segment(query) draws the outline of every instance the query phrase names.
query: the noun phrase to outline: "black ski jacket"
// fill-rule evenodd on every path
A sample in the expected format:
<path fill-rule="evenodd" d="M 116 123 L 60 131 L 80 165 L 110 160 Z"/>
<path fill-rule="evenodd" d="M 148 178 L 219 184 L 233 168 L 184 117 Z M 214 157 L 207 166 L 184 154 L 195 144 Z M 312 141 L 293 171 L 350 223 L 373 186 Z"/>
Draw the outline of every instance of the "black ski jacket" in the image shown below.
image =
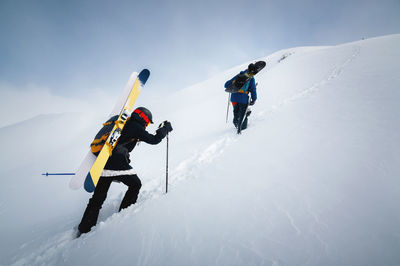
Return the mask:
<path fill-rule="evenodd" d="M 130 161 L 129 154 L 135 147 L 138 141 L 142 141 L 152 145 L 157 144 L 161 142 L 163 138 L 167 135 L 167 130 L 163 127 L 158 129 L 155 135 L 151 134 L 147 132 L 143 123 L 134 117 L 131 117 L 126 123 L 119 139 L 117 145 L 114 149 L 112 155 L 108 160 L 104 169 L 113 170 L 128 170 L 133 168 L 129 165 Z"/>

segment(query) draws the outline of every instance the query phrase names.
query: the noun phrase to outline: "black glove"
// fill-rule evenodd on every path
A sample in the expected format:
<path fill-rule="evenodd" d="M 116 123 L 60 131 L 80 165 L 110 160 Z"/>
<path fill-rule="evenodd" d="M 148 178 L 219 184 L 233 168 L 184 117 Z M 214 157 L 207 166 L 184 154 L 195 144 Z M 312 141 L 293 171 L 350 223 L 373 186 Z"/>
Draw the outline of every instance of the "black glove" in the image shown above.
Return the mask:
<path fill-rule="evenodd" d="M 172 126 L 170 122 L 166 120 L 167 121 L 162 122 L 159 126 L 159 129 L 162 128 L 168 133 L 172 131 L 173 130 Z"/>
<path fill-rule="evenodd" d="M 256 100 L 251 100 L 249 104 L 251 106 L 253 106 L 255 104 Z"/>

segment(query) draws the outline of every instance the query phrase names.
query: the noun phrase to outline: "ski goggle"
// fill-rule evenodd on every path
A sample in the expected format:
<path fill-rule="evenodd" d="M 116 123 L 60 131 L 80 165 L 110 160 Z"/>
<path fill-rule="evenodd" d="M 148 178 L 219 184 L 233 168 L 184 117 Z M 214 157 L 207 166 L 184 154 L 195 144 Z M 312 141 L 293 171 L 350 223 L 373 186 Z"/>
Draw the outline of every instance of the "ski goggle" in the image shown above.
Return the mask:
<path fill-rule="evenodd" d="M 146 123 L 146 127 L 150 125 L 151 123 L 150 119 L 141 111 L 141 110 L 137 109 L 133 112 L 139 115 Z"/>

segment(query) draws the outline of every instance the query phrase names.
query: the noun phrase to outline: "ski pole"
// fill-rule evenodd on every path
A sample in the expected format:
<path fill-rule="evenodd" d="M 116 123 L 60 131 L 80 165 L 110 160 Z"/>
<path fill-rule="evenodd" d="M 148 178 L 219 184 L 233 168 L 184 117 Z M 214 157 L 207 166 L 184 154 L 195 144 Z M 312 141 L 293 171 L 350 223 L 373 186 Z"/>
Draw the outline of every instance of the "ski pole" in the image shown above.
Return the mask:
<path fill-rule="evenodd" d="M 47 173 L 43 173 L 42 175 L 46 176 L 61 175 L 59 176 L 68 175 L 75 175 L 75 173 L 51 173 L 45 172 Z"/>
<path fill-rule="evenodd" d="M 167 141 L 166 157 L 166 193 L 168 193 L 168 169 L 169 153 L 169 135 L 168 133 L 166 137 Z"/>
<path fill-rule="evenodd" d="M 228 123 L 228 119 L 229 111 L 230 101 L 229 103 L 231 93 L 229 93 L 228 98 L 227 110 L 226 117 L 226 123 Z"/>

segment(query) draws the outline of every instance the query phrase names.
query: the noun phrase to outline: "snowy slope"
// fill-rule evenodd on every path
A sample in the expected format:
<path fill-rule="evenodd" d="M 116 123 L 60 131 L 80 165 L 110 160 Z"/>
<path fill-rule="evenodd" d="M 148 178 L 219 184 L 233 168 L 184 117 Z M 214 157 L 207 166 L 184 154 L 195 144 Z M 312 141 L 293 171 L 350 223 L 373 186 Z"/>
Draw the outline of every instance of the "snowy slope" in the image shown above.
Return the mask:
<path fill-rule="evenodd" d="M 8 145 L 9 155 L 2 154 L 0 206 L 1 231 L 0 250 L 0 265 L 11 265 L 400 265 L 400 233 L 400 194 L 399 115 L 400 91 L 400 35 L 393 35 L 330 47 L 300 47 L 277 52 L 265 58 L 268 67 L 256 76 L 259 98 L 253 109 L 248 130 L 237 136 L 231 123 L 225 124 L 227 96 L 222 87 L 225 81 L 247 66 L 248 62 L 204 82 L 185 89 L 163 99 L 138 103 L 152 110 L 155 121 L 171 120 L 174 128 L 170 138 L 170 193 L 164 195 L 165 142 L 155 146 L 141 144 L 133 153 L 133 165 L 142 180 L 143 186 L 137 205 L 116 214 L 125 189 L 120 183 L 112 186 L 96 227 L 92 232 L 74 240 L 72 227 L 78 224 L 89 197 L 85 192 L 68 190 L 68 179 L 39 177 L 41 170 L 60 171 L 76 167 L 87 150 L 85 146 L 97 130 L 102 117 L 82 116 L 72 130 L 66 128 L 76 115 L 44 116 L 2 129 L 0 136 L 23 146 Z M 47 139 L 54 124 L 61 141 L 53 140 L 49 146 L 39 145 L 42 138 Z M 32 143 L 23 139 L 20 132 L 32 132 L 36 137 Z"/>

